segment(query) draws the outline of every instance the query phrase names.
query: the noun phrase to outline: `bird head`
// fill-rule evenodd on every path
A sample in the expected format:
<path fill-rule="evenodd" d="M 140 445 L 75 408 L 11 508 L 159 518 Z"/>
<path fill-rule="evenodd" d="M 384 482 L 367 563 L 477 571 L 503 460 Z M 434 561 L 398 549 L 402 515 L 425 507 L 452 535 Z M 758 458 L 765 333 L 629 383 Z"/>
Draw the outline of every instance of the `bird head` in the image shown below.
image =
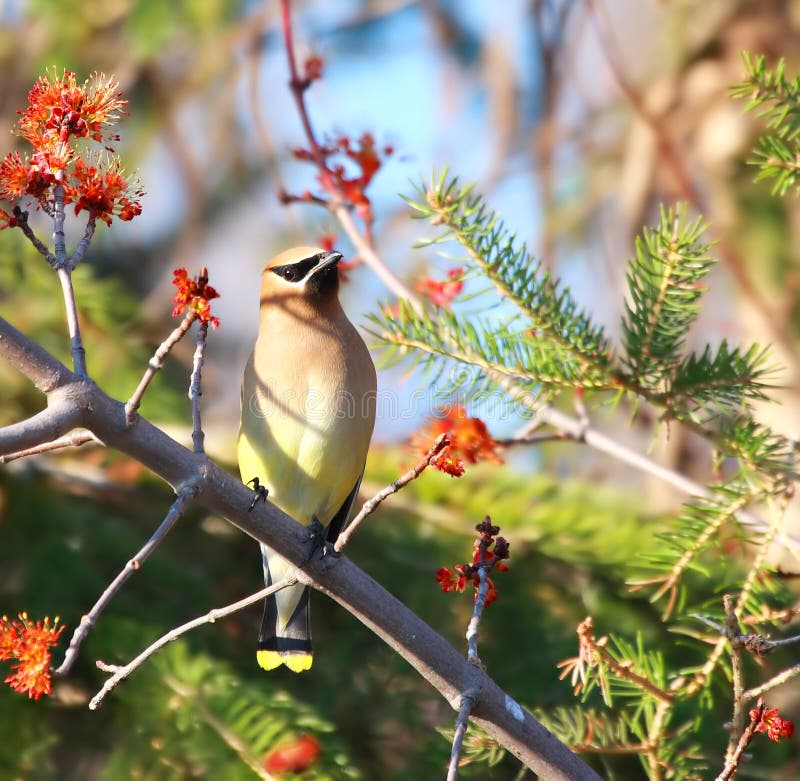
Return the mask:
<path fill-rule="evenodd" d="M 330 299 L 336 299 L 339 283 L 337 264 L 342 257 L 341 253 L 334 251 L 326 251 L 317 247 L 302 246 L 290 249 L 280 253 L 268 262 L 263 272 L 261 296 L 262 303 L 269 301 L 305 300 L 311 303 L 322 303 Z"/>

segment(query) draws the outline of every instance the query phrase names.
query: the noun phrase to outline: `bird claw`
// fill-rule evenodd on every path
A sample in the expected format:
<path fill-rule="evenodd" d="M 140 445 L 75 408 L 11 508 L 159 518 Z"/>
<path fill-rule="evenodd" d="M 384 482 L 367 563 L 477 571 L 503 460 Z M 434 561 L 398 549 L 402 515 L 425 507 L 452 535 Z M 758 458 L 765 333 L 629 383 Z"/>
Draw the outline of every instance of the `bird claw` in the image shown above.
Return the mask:
<path fill-rule="evenodd" d="M 261 485 L 258 477 L 255 477 L 246 483 L 248 485 L 253 484 L 254 497 L 248 509 L 248 512 L 252 511 L 259 501 L 266 503 L 269 492 L 268 487 Z"/>
<path fill-rule="evenodd" d="M 326 539 L 327 533 L 327 529 L 319 520 L 316 516 L 313 516 L 309 526 L 306 541 L 310 543 L 310 549 L 306 557 L 303 562 L 303 565 L 309 563 L 316 553 L 321 550 L 321 559 L 338 557 L 339 554 L 335 551 L 332 543 Z"/>

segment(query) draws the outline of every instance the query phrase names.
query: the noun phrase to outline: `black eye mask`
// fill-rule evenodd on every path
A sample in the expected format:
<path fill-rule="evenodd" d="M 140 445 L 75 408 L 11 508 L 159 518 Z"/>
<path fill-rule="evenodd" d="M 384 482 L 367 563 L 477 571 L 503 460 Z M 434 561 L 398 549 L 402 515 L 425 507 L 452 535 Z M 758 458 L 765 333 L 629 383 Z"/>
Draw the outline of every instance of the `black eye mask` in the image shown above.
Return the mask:
<path fill-rule="evenodd" d="M 307 277 L 310 272 L 316 267 L 320 260 L 318 254 L 311 257 L 295 263 L 277 266 L 270 269 L 273 273 L 290 282 L 300 282 Z"/>

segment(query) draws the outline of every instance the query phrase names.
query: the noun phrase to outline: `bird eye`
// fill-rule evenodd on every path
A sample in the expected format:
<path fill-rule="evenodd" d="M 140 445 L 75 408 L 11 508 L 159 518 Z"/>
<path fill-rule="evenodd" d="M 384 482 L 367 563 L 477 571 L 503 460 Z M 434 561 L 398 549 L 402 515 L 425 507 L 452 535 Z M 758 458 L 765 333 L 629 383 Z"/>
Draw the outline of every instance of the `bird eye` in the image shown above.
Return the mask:
<path fill-rule="evenodd" d="M 297 275 L 295 269 L 291 267 L 288 267 L 283 270 L 282 275 L 284 279 L 291 282 L 295 280 Z"/>

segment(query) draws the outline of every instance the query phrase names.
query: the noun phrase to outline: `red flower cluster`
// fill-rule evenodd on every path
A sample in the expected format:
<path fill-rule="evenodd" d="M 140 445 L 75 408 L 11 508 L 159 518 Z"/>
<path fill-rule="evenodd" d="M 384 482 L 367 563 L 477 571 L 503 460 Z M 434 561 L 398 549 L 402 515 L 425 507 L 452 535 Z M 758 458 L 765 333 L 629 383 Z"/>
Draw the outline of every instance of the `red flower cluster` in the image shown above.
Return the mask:
<path fill-rule="evenodd" d="M 0 661 L 13 661 L 11 668 L 12 672 L 4 681 L 14 690 L 23 694 L 27 693 L 30 699 L 38 699 L 42 694 L 49 695 L 52 691 L 52 682 L 50 674 L 51 655 L 49 648 L 56 645 L 65 626 L 59 624 L 58 617 L 51 623 L 49 617 L 35 622 L 30 622 L 26 613 L 20 613 L 18 619 L 10 620 L 4 615 L 0 620 Z"/>
<path fill-rule="evenodd" d="M 80 138 L 89 137 L 98 142 L 104 142 L 103 126 L 112 124 L 118 120 L 127 102 L 119 91 L 116 79 L 98 73 L 79 86 L 73 72 L 65 70 L 62 77 L 50 79 L 48 75 L 40 77 L 29 92 L 28 97 L 29 106 L 22 114 L 19 122 L 20 134 L 35 147 L 44 148 L 52 146 L 54 141 L 66 142 L 69 136 Z"/>
<path fill-rule="evenodd" d="M 449 270 L 446 280 L 435 280 L 429 277 L 424 277 L 417 282 L 416 289 L 438 307 L 449 308 L 450 303 L 463 291 L 463 279 L 464 269 L 459 267 Z"/>
<path fill-rule="evenodd" d="M 778 715 L 779 712 L 777 708 L 763 708 L 763 698 L 759 698 L 759 708 L 752 709 L 749 714 L 752 723 L 757 723 L 753 732 L 763 732 L 767 734 L 768 738 L 778 743 L 781 738 L 790 738 L 794 730 L 794 724 L 790 721 L 784 719 Z"/>
<path fill-rule="evenodd" d="M 71 143 L 76 139 L 91 139 L 105 145 L 106 150 L 113 151 L 106 142 L 119 140 L 117 135 L 104 137 L 104 127 L 118 121 L 127 102 L 121 97 L 116 79 L 96 74 L 82 84 L 78 84 L 74 73 L 65 70 L 61 77 L 44 75 L 35 83 L 28 96 L 28 108 L 20 114 L 19 135 L 31 144 L 33 151 L 29 158 L 15 151 L 8 154 L 0 166 L 0 196 L 17 206 L 19 200 L 27 198 L 52 216 L 54 206 L 53 189 L 56 184 L 64 185 L 66 203 L 75 203 L 75 212 L 88 211 L 90 216 L 110 224 L 113 217 L 128 221 L 142 212 L 138 199 L 144 194 L 124 177 L 117 161 L 111 156 L 103 163 L 88 164 Z M 17 219 L 0 209 L 0 229 L 17 225 Z"/>
<path fill-rule="evenodd" d="M 143 192 L 140 188 L 130 194 L 128 184 L 116 162 L 104 171 L 89 165 L 80 158 L 76 160 L 72 182 L 66 186 L 66 203 L 75 202 L 75 213 L 85 210 L 93 217 L 103 220 L 107 225 L 111 224 L 113 214 L 122 220 L 129 221 L 141 213 L 141 203 L 130 196 L 142 197 Z"/>
<path fill-rule="evenodd" d="M 445 567 L 439 569 L 436 574 L 436 579 L 445 593 L 457 591 L 462 593 L 470 580 L 475 588 L 475 599 L 477 599 L 478 589 L 480 585 L 479 570 L 483 568 L 488 571 L 494 568 L 502 572 L 508 571 L 508 566 L 503 562 L 510 557 L 509 548 L 510 543 L 504 538 L 498 536 L 501 527 L 491 524 L 491 518 L 487 515 L 484 521 L 474 527 L 479 535 L 474 544 L 474 551 L 471 563 L 458 564 L 452 569 Z M 498 598 L 497 591 L 492 580 L 487 577 L 488 589 L 485 603 L 486 607 Z"/>
<path fill-rule="evenodd" d="M 354 142 L 347 136 L 341 136 L 314 149 L 296 148 L 291 151 L 296 159 L 314 163 L 322 166 L 318 178 L 323 190 L 327 193 L 344 199 L 346 203 L 353 206 L 360 217 L 368 224 L 372 223 L 373 217 L 370 199 L 366 194 L 366 189 L 383 163 L 383 159 L 393 154 L 393 147 L 387 145 L 379 150 L 372 134 L 366 131 Z M 300 198 L 292 198 L 285 195 L 284 200 L 299 200 L 322 201 L 306 191 Z M 337 162 L 336 158 L 342 157 L 356 165 L 357 172 L 349 171 L 344 162 Z"/>
<path fill-rule="evenodd" d="M 219 297 L 219 293 L 208 283 L 208 273 L 204 266 L 197 278 L 189 277 L 187 269 L 182 267 L 174 270 L 173 284 L 177 287 L 177 291 L 173 299 L 175 306 L 172 312 L 173 317 L 178 317 L 188 309 L 202 322 L 211 324 L 216 329 L 219 325 L 219 319 L 211 315 L 210 301 Z"/>
<path fill-rule="evenodd" d="M 300 774 L 319 759 L 321 755 L 321 747 L 318 741 L 313 736 L 305 734 L 299 736 L 291 741 L 280 745 L 270 751 L 263 760 L 263 766 L 266 771 L 273 774 L 286 773 Z"/>
<path fill-rule="evenodd" d="M 443 410 L 443 415 L 431 419 L 421 432 L 411 437 L 412 447 L 427 449 L 428 443 L 442 433 L 446 433 L 450 440 L 450 445 L 442 450 L 431 463 L 438 470 L 457 477 L 464 473 L 464 462 L 473 463 L 484 460 L 502 463 L 498 450 L 499 446 L 491 436 L 484 422 L 478 418 L 468 417 L 465 408 L 460 405 L 454 405 Z"/>

